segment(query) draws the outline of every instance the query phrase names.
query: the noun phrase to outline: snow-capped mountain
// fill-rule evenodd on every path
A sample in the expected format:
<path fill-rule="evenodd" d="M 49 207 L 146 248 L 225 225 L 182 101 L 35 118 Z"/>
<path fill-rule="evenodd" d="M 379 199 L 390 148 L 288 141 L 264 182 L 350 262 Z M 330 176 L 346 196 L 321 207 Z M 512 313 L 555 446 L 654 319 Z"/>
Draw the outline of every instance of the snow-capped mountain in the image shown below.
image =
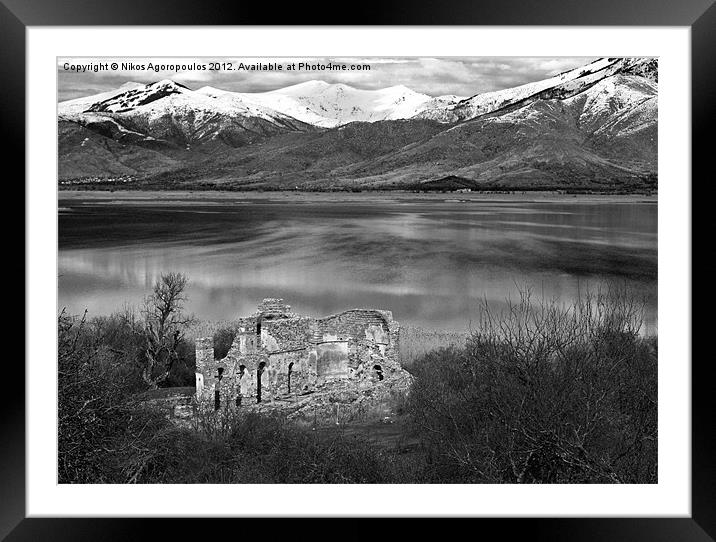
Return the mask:
<path fill-rule="evenodd" d="M 657 171 L 658 67 L 656 59 L 606 58 L 528 85 L 463 98 L 458 96 L 431 97 L 400 86 L 377 90 L 361 90 L 346 85 L 312 81 L 269 92 L 241 93 L 205 87 L 195 91 L 168 80 L 146 85 L 131 83 L 112 91 L 59 104 L 60 178 L 134 174 L 155 186 L 191 187 L 195 186 L 266 187 L 299 186 L 312 188 L 367 186 L 395 187 L 440 186 L 457 178 L 464 187 L 495 186 L 581 186 L 618 187 L 628 183 L 653 187 Z"/>
<path fill-rule="evenodd" d="M 86 109 L 86 112 L 111 113 L 141 113 L 156 117 L 160 117 L 168 112 L 177 112 L 191 110 L 199 111 L 211 114 L 222 114 L 230 116 L 237 116 L 258 117 L 272 122 L 278 118 L 286 119 L 289 117 L 278 112 L 247 101 L 243 101 L 237 96 L 228 94 L 218 97 L 209 97 L 199 92 L 195 92 L 184 86 L 169 80 L 163 80 L 156 83 L 140 87 L 134 87 L 120 94 L 114 95 L 104 100 L 96 101 Z"/>
<path fill-rule="evenodd" d="M 413 91 L 401 85 L 375 90 L 358 89 L 345 84 L 331 84 L 321 81 L 310 81 L 263 93 L 243 93 L 227 91 L 207 86 L 194 91 L 169 79 L 147 85 L 128 83 L 117 89 L 92 96 L 59 103 L 59 119 L 83 123 L 96 122 L 98 118 L 94 113 L 122 124 L 129 120 L 144 117 L 150 126 L 158 120 L 168 116 L 185 119 L 193 113 L 190 125 L 181 129 L 186 135 L 209 117 L 222 116 L 232 118 L 256 118 L 282 126 L 292 124 L 297 128 L 301 123 L 324 128 L 336 127 L 352 122 L 371 122 L 412 118 L 422 111 L 446 107 L 459 102 L 463 98 L 456 96 L 433 97 Z"/>
<path fill-rule="evenodd" d="M 70 100 L 62 102 L 58 105 L 58 115 L 60 118 L 73 119 L 77 118 L 84 112 L 97 102 L 107 100 L 133 89 L 145 87 L 144 84 L 133 82 L 127 82 L 116 89 L 93 95 Z"/>
<path fill-rule="evenodd" d="M 547 79 L 507 89 L 479 94 L 442 108 L 435 108 L 418 113 L 418 117 L 432 119 L 442 122 L 458 122 L 467 120 L 511 106 L 522 104 L 527 100 L 551 97 L 566 97 L 584 91 L 592 85 L 606 78 L 619 73 L 641 76 L 656 82 L 656 59 L 602 58 L 584 66 L 564 72 Z"/>
<path fill-rule="evenodd" d="M 658 119 L 656 82 L 641 76 L 618 73 L 590 83 L 578 93 L 579 82 L 571 81 L 497 110 L 454 124 L 418 144 L 404 147 L 397 152 L 360 163 L 361 175 L 369 176 L 368 172 L 387 171 L 417 180 L 420 186 L 440 186 L 443 179 L 448 176 L 459 178 L 465 187 L 491 186 L 514 187 L 558 187 L 585 186 L 614 188 L 632 183 L 653 182 L 657 174 Z"/>
<path fill-rule="evenodd" d="M 402 85 L 376 90 L 358 89 L 342 83 L 330 84 L 323 81 L 310 81 L 263 93 L 233 93 L 210 87 L 202 87 L 197 92 L 216 98 L 230 96 L 243 101 L 258 104 L 315 126 L 331 128 L 353 122 L 371 122 L 412 118 L 427 107 L 445 106 L 460 101 L 460 97 L 448 96 L 435 98 L 414 91 Z"/>
<path fill-rule="evenodd" d="M 112 91 L 87 98 L 60 103 L 58 107 L 59 120 L 73 122 L 116 139 L 127 138 L 134 143 L 139 142 L 183 146 L 219 140 L 231 146 L 239 146 L 279 133 L 311 129 L 308 125 L 284 114 L 253 103 L 245 102 L 236 96 L 213 97 L 197 92 L 170 80 L 163 80 L 152 84 L 123 86 L 120 92 Z"/>

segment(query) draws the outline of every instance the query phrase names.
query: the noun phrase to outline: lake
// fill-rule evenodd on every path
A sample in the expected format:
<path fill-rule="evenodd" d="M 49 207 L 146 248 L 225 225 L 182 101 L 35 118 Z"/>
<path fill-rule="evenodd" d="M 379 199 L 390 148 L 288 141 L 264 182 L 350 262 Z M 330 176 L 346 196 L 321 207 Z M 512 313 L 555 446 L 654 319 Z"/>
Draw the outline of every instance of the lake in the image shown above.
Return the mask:
<path fill-rule="evenodd" d="M 556 296 L 568 302 L 584 291 L 612 283 L 626 286 L 646 302 L 646 331 L 657 331 L 657 203 L 654 197 L 635 196 L 607 197 L 545 195 L 403 194 L 272 194 L 59 192 L 58 306 L 78 315 L 87 307 L 90 315 L 108 314 L 127 303 L 138 305 L 161 272 L 183 271 L 190 279 L 187 308 L 201 319 L 224 320 L 253 313 L 264 297 L 282 297 L 297 312 L 318 317 L 357 307 L 390 309 L 399 322 L 429 328 L 466 330 L 477 318 L 482 300 L 500 309 L 508 296 L 516 300 L 519 287 L 530 286 L 535 298 Z"/>

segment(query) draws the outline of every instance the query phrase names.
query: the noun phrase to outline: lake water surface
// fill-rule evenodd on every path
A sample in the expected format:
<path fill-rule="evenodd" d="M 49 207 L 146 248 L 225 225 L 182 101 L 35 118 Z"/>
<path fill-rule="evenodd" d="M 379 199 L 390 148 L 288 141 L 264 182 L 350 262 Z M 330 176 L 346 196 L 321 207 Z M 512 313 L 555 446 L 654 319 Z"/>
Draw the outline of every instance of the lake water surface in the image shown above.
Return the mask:
<path fill-rule="evenodd" d="M 161 272 L 181 271 L 190 277 L 188 309 L 201 319 L 222 320 L 253 313 L 263 297 L 283 297 L 297 312 L 318 317 L 351 308 L 381 308 L 391 310 L 399 322 L 434 328 L 464 330 L 476 319 L 481 299 L 499 307 L 508 296 L 516 299 L 519 286 L 530 285 L 536 297 L 558 297 L 567 302 L 586 289 L 612 282 L 627 286 L 646 301 L 648 331 L 656 331 L 657 293 L 657 203 L 640 197 L 608 198 L 528 197 L 426 196 L 329 195 L 177 195 L 59 194 L 58 303 L 73 313 L 107 314 L 127 303 L 138 304 Z"/>

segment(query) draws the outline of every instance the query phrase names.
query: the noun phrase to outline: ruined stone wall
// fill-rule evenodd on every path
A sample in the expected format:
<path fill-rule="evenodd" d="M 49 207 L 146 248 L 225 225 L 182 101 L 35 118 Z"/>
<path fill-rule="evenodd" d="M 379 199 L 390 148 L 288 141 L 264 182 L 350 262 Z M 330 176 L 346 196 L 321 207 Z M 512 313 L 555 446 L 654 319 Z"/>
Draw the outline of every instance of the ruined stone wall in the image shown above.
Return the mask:
<path fill-rule="evenodd" d="M 254 332 L 254 334 L 256 330 L 257 316 L 250 316 L 248 317 L 242 317 L 237 319 L 236 322 L 237 328 L 243 329 L 247 332 Z"/>
<path fill-rule="evenodd" d="M 261 326 L 262 344 L 268 351 L 284 351 L 305 348 L 312 336 L 312 327 L 313 319 L 306 317 L 295 317 L 291 318 L 284 318 L 263 320 Z"/>
<path fill-rule="evenodd" d="M 177 425 L 184 427 L 191 427 L 193 418 L 197 411 L 198 402 L 194 394 L 194 389 L 190 387 L 179 387 L 175 388 L 162 388 L 155 390 L 150 390 L 139 395 L 138 398 L 143 407 L 161 412 L 164 416 Z"/>
<path fill-rule="evenodd" d="M 317 320 L 317 329 L 322 334 L 323 340 L 339 340 L 343 339 L 348 341 L 348 369 L 350 378 L 371 382 L 382 377 L 384 378 L 400 370 L 400 365 L 398 359 L 398 345 L 399 325 L 393 320 L 391 311 L 366 310 L 356 309 Z"/>
<path fill-rule="evenodd" d="M 346 338 L 342 340 L 332 340 L 320 343 L 316 345 L 316 371 L 319 383 L 323 383 L 327 381 L 351 377 L 353 373 L 352 369 L 349 365 L 350 358 L 349 351 L 349 342 Z"/>
<path fill-rule="evenodd" d="M 257 351 L 260 347 L 260 338 L 257 336 L 255 331 L 242 331 L 237 334 L 235 341 L 237 344 L 239 353 L 248 353 Z"/>
<path fill-rule="evenodd" d="M 321 333 L 328 334 L 334 334 L 340 336 L 351 336 L 356 339 L 365 336 L 366 330 L 372 328 L 380 336 L 379 329 L 387 332 L 389 328 L 385 314 L 375 310 L 354 309 L 339 314 L 317 319 L 316 323 Z"/>
<path fill-rule="evenodd" d="M 195 344 L 195 357 L 196 363 L 195 380 L 196 393 L 197 399 L 202 400 L 206 397 L 207 387 L 212 384 L 206 380 L 208 373 L 214 361 L 213 344 L 213 339 L 210 337 L 196 339 Z"/>
<path fill-rule="evenodd" d="M 264 315 L 280 315 L 293 316 L 290 305 L 285 304 L 283 299 L 279 298 L 265 298 L 258 307 L 257 313 Z"/>
<path fill-rule="evenodd" d="M 302 393 L 311 389 L 315 386 L 315 372 L 309 365 L 307 347 L 298 349 L 280 352 L 269 353 L 268 371 L 272 397 L 277 397 Z"/>
<path fill-rule="evenodd" d="M 278 299 L 266 299 L 256 316 L 238 319 L 237 326 L 240 330 L 225 358 L 216 361 L 213 356 L 213 342 L 211 338 L 196 339 L 196 398 L 206 404 L 215 404 L 218 389 L 220 406 L 255 403 L 260 390 L 261 401 L 265 402 L 309 392 L 335 381 L 352 381 L 357 387 L 366 388 L 401 371 L 398 359 L 398 345 L 399 325 L 393 320 L 391 311 L 356 309 L 320 319 L 297 316 L 289 313 L 290 307 Z"/>
<path fill-rule="evenodd" d="M 268 355 L 264 352 L 258 351 L 239 355 L 231 360 L 232 365 L 235 369 L 230 374 L 227 382 L 231 387 L 227 392 L 234 398 L 234 404 L 236 397 L 241 397 L 241 404 L 247 401 L 251 403 L 255 402 L 257 397 L 258 377 L 259 370 L 262 370 L 262 401 L 271 398 L 271 391 L 268 380 L 264 377 L 269 361 Z"/>
<path fill-rule="evenodd" d="M 219 360 L 215 360 L 213 356 L 213 341 L 211 337 L 196 340 L 197 356 L 196 396 L 199 401 L 215 404 L 216 400 L 216 392 L 219 391 L 219 404 L 223 405 L 226 401 L 235 404 L 238 396 L 249 400 L 256 397 L 257 371 L 260 364 L 269 362 L 266 352 L 254 351 L 241 354 L 239 348 L 240 339 L 238 335 L 227 356 Z"/>
<path fill-rule="evenodd" d="M 383 350 L 385 365 L 385 369 L 390 373 L 396 373 L 401 371 L 399 343 L 400 331 L 400 324 L 394 320 L 391 311 L 381 311 L 375 311 L 382 315 L 386 321 L 388 328 L 388 342 Z"/>

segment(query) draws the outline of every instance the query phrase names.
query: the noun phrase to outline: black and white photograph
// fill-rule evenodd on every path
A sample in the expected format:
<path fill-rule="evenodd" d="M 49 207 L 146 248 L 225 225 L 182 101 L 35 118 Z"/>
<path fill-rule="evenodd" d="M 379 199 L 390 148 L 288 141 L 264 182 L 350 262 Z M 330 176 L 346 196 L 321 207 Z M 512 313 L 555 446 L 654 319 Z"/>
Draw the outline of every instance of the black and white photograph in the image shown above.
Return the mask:
<path fill-rule="evenodd" d="M 654 57 L 402 57 L 57 57 L 57 475 L 59 484 L 658 484 L 658 138 L 659 59 Z"/>

